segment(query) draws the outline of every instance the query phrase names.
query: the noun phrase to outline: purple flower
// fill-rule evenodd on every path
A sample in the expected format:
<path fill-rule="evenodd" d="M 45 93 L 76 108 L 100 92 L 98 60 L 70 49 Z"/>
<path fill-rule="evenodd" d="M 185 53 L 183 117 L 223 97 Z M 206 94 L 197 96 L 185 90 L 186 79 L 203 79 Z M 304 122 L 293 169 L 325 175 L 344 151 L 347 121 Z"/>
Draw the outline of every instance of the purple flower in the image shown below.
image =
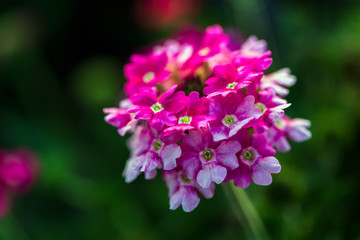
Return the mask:
<path fill-rule="evenodd" d="M 134 181 L 141 173 L 141 169 L 145 161 L 145 157 L 141 154 L 143 154 L 147 151 L 149 146 L 148 144 L 151 140 L 152 135 L 149 133 L 149 129 L 145 128 L 140 125 L 135 130 L 133 135 L 129 139 L 127 143 L 130 150 L 130 157 L 127 161 L 123 173 L 124 178 L 127 183 Z M 145 173 L 145 178 L 150 179 L 156 176 L 156 169 Z"/>
<path fill-rule="evenodd" d="M 177 70 L 182 69 L 183 65 L 189 60 L 192 55 L 194 50 L 193 46 L 187 43 L 181 44 L 178 41 L 174 40 L 166 40 L 163 45 L 156 46 L 153 51 L 158 54 L 166 53 L 168 60 L 168 64 L 169 68 L 173 70 Z"/>
<path fill-rule="evenodd" d="M 221 94 L 225 96 L 230 92 L 234 92 L 236 93 L 239 89 L 244 88 L 250 85 L 254 81 L 259 80 L 263 75 L 263 73 L 244 72 L 244 71 L 239 72 L 237 67 L 231 63 L 226 65 L 220 65 L 216 66 L 213 70 L 215 77 L 211 77 L 205 82 L 208 86 L 204 88 L 204 94 L 208 95 L 213 94 Z"/>
<path fill-rule="evenodd" d="M 197 52 L 197 55 L 203 57 L 207 57 L 212 56 L 220 52 L 224 49 L 226 48 L 230 41 L 230 39 L 228 35 L 224 34 L 222 27 L 219 25 L 215 25 L 208 27 L 205 32 L 202 45 Z"/>
<path fill-rule="evenodd" d="M 255 54 L 261 54 L 265 53 L 267 49 L 267 45 L 266 41 L 262 40 L 258 40 L 256 36 L 250 36 L 241 46 L 241 51 L 246 54 L 248 55 Z"/>
<path fill-rule="evenodd" d="M 123 174 L 126 182 L 132 182 L 143 172 L 146 179 L 153 179 L 160 170 L 169 189 L 170 209 L 177 209 L 181 204 L 185 212 L 192 211 L 199 203 L 200 199 L 197 192 L 201 193 L 207 198 L 213 197 L 215 185 L 225 181 L 234 180 L 235 185 L 245 189 L 252 182 L 261 185 L 269 185 L 273 179 L 271 174 L 280 172 L 280 165 L 275 156 L 275 146 L 280 152 L 291 149 L 287 139 L 295 141 L 303 141 L 311 137 L 309 130 L 310 122 L 302 119 L 289 119 L 284 112 L 290 105 L 283 97 L 288 94 L 287 88 L 293 85 L 297 79 L 286 68 L 265 76 L 264 71 L 272 65 L 271 51 L 267 50 L 267 43 L 251 35 L 246 41 L 234 42 L 234 38 L 230 38 L 218 24 L 207 28 L 205 33 L 191 29 L 183 31 L 158 45 L 147 49 L 147 55 L 132 55 L 131 62 L 124 67 L 126 80 L 125 91 L 127 98 L 121 102 L 119 108 L 105 108 L 105 121 L 117 128 L 120 136 L 130 131 L 134 132 L 128 142 L 131 157 L 127 160 Z"/>
<path fill-rule="evenodd" d="M 168 61 L 166 53 L 156 54 L 152 53 L 147 56 L 135 54 L 131 56 L 131 63 L 125 65 L 124 70 L 125 76 L 128 80 L 125 86 L 126 93 L 130 94 L 136 93 L 140 89 L 146 87 L 154 87 L 156 83 L 161 82 L 167 79 L 171 72 L 165 69 Z"/>
<path fill-rule="evenodd" d="M 22 194 L 29 190 L 33 184 L 37 176 L 38 172 L 38 159 L 35 153 L 28 149 L 18 149 L 14 150 L 0 150 L 0 218 L 4 217 L 11 209 L 12 205 L 12 196 L 15 194 Z"/>
<path fill-rule="evenodd" d="M 241 149 L 241 145 L 236 141 L 224 141 L 220 143 L 215 143 L 212 138 L 211 134 L 207 129 L 202 131 L 189 131 L 189 134 L 184 137 L 183 152 L 180 161 L 184 171 L 189 178 L 196 179 L 197 183 L 203 188 L 208 188 L 212 182 L 219 184 L 224 181 L 227 173 L 227 169 L 234 169 L 238 167 L 238 163 L 236 155 Z"/>
<path fill-rule="evenodd" d="M 275 123 L 271 128 L 266 131 L 266 135 L 269 142 L 271 142 L 274 147 L 280 152 L 285 152 L 289 151 L 291 147 L 287 140 L 287 138 L 295 142 L 301 142 L 307 140 L 311 138 L 311 133 L 308 129 L 311 124 L 309 120 L 297 118 L 295 119 L 290 119 L 285 116 L 283 118 L 275 122 Z"/>
<path fill-rule="evenodd" d="M 203 37 L 201 45 L 198 47 L 191 58 L 188 63 L 188 67 L 194 71 L 200 67 L 202 67 L 204 62 L 211 62 L 214 66 L 213 62 L 220 62 L 216 59 L 218 55 L 221 55 L 220 59 L 224 59 L 225 55 L 229 55 L 228 60 L 231 63 L 231 53 L 227 47 L 230 41 L 229 36 L 224 33 L 222 27 L 218 25 L 214 25 L 207 28 Z M 229 54 L 224 53 L 228 52 Z"/>
<path fill-rule="evenodd" d="M 271 184 L 272 180 L 271 174 L 280 172 L 281 167 L 278 161 L 274 156 L 276 152 L 267 141 L 266 137 L 262 134 L 253 134 L 249 142 L 249 134 L 247 130 L 244 130 L 239 132 L 233 139 L 237 139 L 241 143 L 243 147 L 241 151 L 238 155 L 239 163 L 239 167 L 233 170 L 229 171 L 226 181 L 233 179 L 235 185 L 241 188 L 247 188 L 250 184 L 251 178 L 255 184 L 260 185 L 267 185 Z"/>
<path fill-rule="evenodd" d="M 177 166 L 176 159 L 180 157 L 181 153 L 181 148 L 175 143 L 179 140 L 173 136 L 165 136 L 154 129 L 150 129 L 142 128 L 138 135 L 136 135 L 137 139 L 132 139 L 132 142 L 128 143 L 135 148 L 133 156 L 130 161 L 126 175 L 132 175 L 127 178 L 133 179 L 133 177 L 138 170 L 148 173 L 154 170 L 161 165 L 164 170 L 171 170 Z M 137 143 L 137 146 L 133 146 L 133 145 Z M 136 149 L 141 147 L 141 150 Z M 136 172 L 131 172 L 134 170 Z"/>
<path fill-rule="evenodd" d="M 239 71 L 248 71 L 250 70 L 256 72 L 261 72 L 267 69 L 272 63 L 272 58 L 270 58 L 271 51 L 266 51 L 266 42 L 262 40 L 257 40 L 257 37 L 251 36 L 244 42 L 239 50 L 233 52 L 233 63 L 237 66 Z"/>
<path fill-rule="evenodd" d="M 273 123 L 281 119 L 284 115 L 284 109 L 288 108 L 292 104 L 285 102 L 287 101 L 277 96 L 274 88 L 267 88 L 262 90 L 254 94 L 256 101 L 255 107 L 261 109 L 261 117 L 258 118 L 256 122 L 252 125 L 256 133 L 262 133 L 266 130 L 273 125 Z"/>
<path fill-rule="evenodd" d="M 120 108 L 104 108 L 103 110 L 106 115 L 105 120 L 108 123 L 118 128 L 118 133 L 122 136 L 123 136 L 129 131 L 133 128 L 137 121 L 134 118 L 132 121 L 130 113 Z"/>
<path fill-rule="evenodd" d="M 186 212 L 190 212 L 196 208 L 200 201 L 200 199 L 196 191 L 197 190 L 206 198 L 211 198 L 214 194 L 215 184 L 210 184 L 209 188 L 202 188 L 194 181 L 190 179 L 181 171 L 172 170 L 170 171 L 163 171 L 163 178 L 166 182 L 167 186 L 169 190 L 170 204 L 170 209 L 173 210 L 177 209 L 181 204 L 183 209 Z"/>
<path fill-rule="evenodd" d="M 290 74 L 290 69 L 288 68 L 283 68 L 271 74 L 266 75 L 261 79 L 260 86 L 261 90 L 269 87 L 274 88 L 275 92 L 279 95 L 283 97 L 287 95 L 288 95 L 289 91 L 286 87 L 290 87 L 294 85 L 296 81 L 296 77 Z"/>
<path fill-rule="evenodd" d="M 208 121 L 216 119 L 214 118 L 216 117 L 208 115 L 209 111 L 209 102 L 208 98 L 202 97 L 200 100 L 198 92 L 191 92 L 187 100 L 185 109 L 180 112 L 176 115 L 178 119 L 177 124 L 173 126 L 167 128 L 163 131 L 167 136 L 176 132 L 183 132 L 187 130 L 197 129 L 203 128 L 207 128 Z"/>
<path fill-rule="evenodd" d="M 26 192 L 30 188 L 34 181 L 37 175 L 37 170 L 38 168 L 37 163 L 37 158 L 33 152 L 29 150 L 23 149 L 19 149 L 14 151 L 2 150 L 0 153 L 0 182 L 4 183 L 10 191 L 19 193 Z"/>
<path fill-rule="evenodd" d="M 132 103 L 135 105 L 128 110 L 130 113 L 134 113 L 134 119 L 138 119 L 149 120 L 150 126 L 158 130 L 162 129 L 164 125 L 171 126 L 175 125 L 177 121 L 175 114 L 179 112 L 184 109 L 186 102 L 186 97 L 184 92 L 182 91 L 175 92 L 177 86 L 175 85 L 162 95 L 158 98 L 155 92 L 148 90 L 144 90 L 138 94 L 134 94 L 131 98 Z"/>
<path fill-rule="evenodd" d="M 245 127 L 249 127 L 251 123 L 255 121 L 261 114 L 260 109 L 254 107 L 255 99 L 253 96 L 247 96 L 242 100 L 239 95 L 231 92 L 224 97 L 221 95 L 217 95 L 211 98 L 212 101 L 209 108 L 209 115 L 215 115 L 217 119 L 209 122 L 209 128 L 215 142 L 222 140 L 227 139 L 233 136 L 241 129 Z"/>

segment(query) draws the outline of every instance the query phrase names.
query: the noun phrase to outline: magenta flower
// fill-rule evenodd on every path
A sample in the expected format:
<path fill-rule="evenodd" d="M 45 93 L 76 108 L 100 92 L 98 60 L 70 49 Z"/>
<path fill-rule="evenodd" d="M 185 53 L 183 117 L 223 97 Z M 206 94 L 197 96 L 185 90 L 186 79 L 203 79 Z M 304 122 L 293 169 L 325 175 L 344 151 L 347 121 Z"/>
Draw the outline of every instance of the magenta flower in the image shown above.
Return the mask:
<path fill-rule="evenodd" d="M 183 152 L 180 160 L 184 173 L 192 179 L 196 179 L 197 183 L 203 188 L 208 188 L 212 182 L 219 184 L 224 181 L 227 173 L 227 169 L 234 169 L 239 166 L 236 155 L 241 149 L 240 143 L 236 141 L 224 141 L 219 144 L 213 141 L 211 134 L 207 129 L 202 131 L 189 131 L 189 134 L 184 137 Z"/>
<path fill-rule="evenodd" d="M 214 25 L 207 28 L 203 37 L 201 45 L 196 50 L 191 58 L 188 63 L 189 68 L 192 68 L 193 71 L 202 66 L 204 62 L 212 62 L 212 58 L 216 57 L 218 55 L 224 55 L 225 51 L 228 51 L 227 46 L 230 41 L 229 37 L 224 33 L 222 27 L 218 25 Z M 231 62 L 231 56 L 229 53 L 229 62 Z M 216 59 L 215 62 L 219 62 Z M 224 56 L 220 57 L 223 59 Z"/>
<path fill-rule="evenodd" d="M 168 61 L 167 68 L 174 70 L 178 70 L 182 69 L 183 65 L 189 60 L 192 55 L 194 51 L 194 50 L 193 46 L 187 43 L 181 44 L 178 41 L 174 40 L 166 40 L 163 45 L 156 46 L 154 49 L 154 53 L 160 54 L 164 53 L 167 55 Z"/>
<path fill-rule="evenodd" d="M 10 211 L 12 203 L 12 195 L 27 192 L 33 184 L 37 176 L 38 170 L 38 159 L 36 155 L 32 151 L 25 149 L 18 149 L 16 150 L 1 150 L 0 153 L 0 218 L 3 217 Z"/>
<path fill-rule="evenodd" d="M 240 50 L 246 55 L 250 55 L 261 54 L 265 53 L 267 49 L 267 45 L 266 41 L 262 40 L 258 40 L 256 36 L 251 36 L 241 45 L 241 49 Z"/>
<path fill-rule="evenodd" d="M 131 119 L 131 115 L 126 111 L 122 109 L 118 108 L 104 108 L 103 110 L 105 114 L 107 114 L 106 118 L 105 116 L 105 121 L 111 125 L 118 128 L 118 133 L 122 136 L 123 136 L 128 132 L 132 130 L 137 122 L 137 120 L 133 119 Z"/>
<path fill-rule="evenodd" d="M 257 40 L 257 37 L 251 36 L 243 43 L 240 50 L 233 52 L 233 63 L 237 66 L 239 71 L 248 71 L 250 70 L 256 72 L 261 72 L 269 68 L 272 63 L 272 57 L 270 59 L 271 51 L 266 51 L 266 42 L 262 40 Z"/>
<path fill-rule="evenodd" d="M 129 146 L 131 157 L 127 160 L 123 174 L 124 178 L 127 183 L 134 181 L 141 173 L 141 169 L 144 164 L 145 160 L 146 160 L 143 154 L 148 150 L 149 146 L 148 144 L 151 140 L 152 135 L 149 129 L 145 128 L 140 125 L 136 129 L 133 135 L 129 138 L 128 143 L 128 148 Z M 156 169 L 144 173 L 146 179 L 151 179 L 155 177 L 157 173 Z"/>
<path fill-rule="evenodd" d="M 34 181 L 37 173 L 37 158 L 34 153 L 28 150 L 21 149 L 14 151 L 0 151 L 0 179 L 6 186 L 9 190 L 20 193 L 25 192 L 30 188 Z"/>
<path fill-rule="evenodd" d="M 131 98 L 132 103 L 135 105 L 128 110 L 131 113 L 135 113 L 134 119 L 138 119 L 149 120 L 150 126 L 158 130 L 162 129 L 164 125 L 171 126 L 175 125 L 177 121 L 175 114 L 179 112 L 184 109 L 186 103 L 186 99 L 184 91 L 175 92 L 177 86 L 175 85 L 162 95 L 158 98 L 155 92 L 150 90 L 146 91 L 144 90 L 138 94 L 134 94 Z"/>
<path fill-rule="evenodd" d="M 307 129 L 311 126 L 310 121 L 303 119 L 298 118 L 294 119 L 290 119 L 286 116 L 276 122 L 266 133 L 267 138 L 279 152 L 285 152 L 289 151 L 291 147 L 287 140 L 287 138 L 295 142 L 300 142 L 305 141 L 311 138 L 311 132 Z"/>
<path fill-rule="evenodd" d="M 129 94 L 137 92 L 140 89 L 146 87 L 154 87 L 156 83 L 161 82 L 167 79 L 171 72 L 165 69 L 168 61 L 166 53 L 158 54 L 153 53 L 147 56 L 135 54 L 131 56 L 131 63 L 125 65 L 124 69 L 125 77 L 129 80 L 125 87 L 127 93 Z"/>
<path fill-rule="evenodd" d="M 187 130 L 197 129 L 203 128 L 207 128 L 208 121 L 216 119 L 214 118 L 216 117 L 208 115 L 209 111 L 209 101 L 206 97 L 199 98 L 199 92 L 191 92 L 187 100 L 185 109 L 178 113 L 177 116 L 178 120 L 176 125 L 167 128 L 163 131 L 167 136 L 176 132 L 183 132 Z"/>
<path fill-rule="evenodd" d="M 156 130 L 152 129 L 143 129 L 137 137 L 140 138 L 136 141 L 141 142 L 142 147 L 142 151 L 140 153 L 139 151 L 135 153 L 134 165 L 133 168 L 136 169 L 140 169 L 141 172 L 146 172 L 148 173 L 154 170 L 161 164 L 164 170 L 169 170 L 173 169 L 177 166 L 176 159 L 180 157 L 181 153 L 181 148 L 175 143 L 179 140 L 177 138 L 169 137 L 159 134 Z"/>
<path fill-rule="evenodd" d="M 226 48 L 230 41 L 230 38 L 225 34 L 224 33 L 222 27 L 219 25 L 215 25 L 207 28 L 204 36 L 202 45 L 197 52 L 197 55 L 201 57 L 207 57 L 212 56 L 220 52 Z"/>
<path fill-rule="evenodd" d="M 267 141 L 265 135 L 253 134 L 249 142 L 249 134 L 247 130 L 245 130 L 240 132 L 232 139 L 236 139 L 241 142 L 243 147 L 241 151 L 238 155 L 239 163 L 239 167 L 229 172 L 226 180 L 233 180 L 235 185 L 241 188 L 247 188 L 250 184 L 251 178 L 255 184 L 260 185 L 267 185 L 271 184 L 272 180 L 271 174 L 280 172 L 281 167 L 278 161 L 274 156 L 276 152 Z"/>
<path fill-rule="evenodd" d="M 263 133 L 267 129 L 272 126 L 274 122 L 278 121 L 280 119 L 284 116 L 284 109 L 288 108 L 292 104 L 285 102 L 287 101 L 277 96 L 274 88 L 267 88 L 262 90 L 254 94 L 256 101 L 255 107 L 261 109 L 261 116 L 253 125 L 254 130 L 258 133 Z M 250 90 L 248 94 L 251 94 Z"/>
<path fill-rule="evenodd" d="M 260 109 L 254 107 L 255 99 L 253 96 L 247 96 L 242 100 L 239 95 L 231 92 L 224 97 L 222 95 L 218 95 L 214 97 L 211 97 L 212 101 L 209 108 L 209 115 L 215 115 L 217 119 L 209 122 L 209 128 L 215 142 L 222 140 L 227 139 L 233 136 L 241 129 L 245 127 L 249 127 L 251 123 L 260 117 L 261 113 Z"/>
<path fill-rule="evenodd" d="M 254 73 L 250 72 L 238 71 L 238 67 L 232 64 L 228 64 L 226 65 L 221 65 L 214 67 L 213 71 L 215 76 L 210 78 L 205 82 L 208 86 L 204 88 L 204 94 L 208 95 L 221 94 L 225 96 L 230 92 L 236 92 L 240 89 L 244 88 L 248 86 L 253 82 L 259 80 L 263 75 L 263 73 Z"/>
<path fill-rule="evenodd" d="M 209 188 L 202 188 L 194 181 L 188 178 L 185 174 L 180 171 L 170 170 L 172 171 L 163 171 L 163 178 L 165 181 L 169 190 L 170 204 L 170 209 L 175 210 L 181 205 L 185 212 L 190 212 L 196 208 L 200 201 L 200 199 L 196 191 L 197 190 L 206 198 L 211 198 L 214 194 L 215 184 L 210 184 Z"/>
<path fill-rule="evenodd" d="M 308 128 L 311 122 L 301 119 L 290 119 L 285 116 L 285 111 L 290 105 L 283 97 L 289 93 L 286 88 L 293 85 L 296 79 L 286 68 L 265 76 L 264 71 L 272 65 L 271 51 L 267 50 L 267 43 L 252 36 L 244 42 L 229 37 L 218 24 L 207 28 L 205 33 L 191 29 L 185 30 L 156 46 L 147 49 L 151 52 L 146 55 L 133 55 L 129 64 L 124 67 L 126 81 L 125 88 L 126 98 L 121 103 L 119 108 L 104 108 L 105 121 L 118 129 L 119 134 L 123 135 L 127 132 L 134 132 L 127 143 L 131 152 L 123 173 L 126 182 L 132 182 L 143 172 L 146 179 L 153 179 L 160 170 L 169 189 L 170 209 L 176 209 L 181 205 L 185 212 L 192 211 L 199 203 L 198 191 L 208 199 L 214 195 L 215 184 L 220 184 L 225 181 L 233 180 L 237 187 L 247 188 L 252 180 L 257 185 L 269 185 L 272 181 L 272 174 L 280 172 L 280 165 L 275 156 L 275 147 L 279 152 L 289 150 L 290 146 L 287 140 L 302 141 L 310 138 L 311 134 Z"/>
<path fill-rule="evenodd" d="M 289 90 L 285 87 L 290 87 L 294 85 L 296 81 L 296 77 L 290 74 L 290 69 L 286 68 L 283 68 L 271 74 L 266 75 L 261 79 L 260 86 L 261 89 L 269 88 L 270 87 L 274 89 L 277 94 L 283 97 L 287 96 L 289 92 Z"/>

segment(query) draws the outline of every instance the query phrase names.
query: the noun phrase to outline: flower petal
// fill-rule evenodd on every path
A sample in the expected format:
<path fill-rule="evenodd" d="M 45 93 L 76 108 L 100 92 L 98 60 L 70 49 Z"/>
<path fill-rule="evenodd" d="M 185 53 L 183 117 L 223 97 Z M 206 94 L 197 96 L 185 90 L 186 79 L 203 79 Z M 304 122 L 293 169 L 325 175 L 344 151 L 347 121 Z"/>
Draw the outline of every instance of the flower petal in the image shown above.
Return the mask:
<path fill-rule="evenodd" d="M 200 201 L 200 199 L 197 194 L 193 187 L 184 187 L 185 189 L 185 195 L 182 201 L 182 207 L 185 212 L 190 212 L 195 209 L 198 205 Z"/>
<path fill-rule="evenodd" d="M 208 166 L 205 166 L 205 168 L 201 169 L 198 173 L 196 178 L 197 182 L 200 186 L 200 187 L 204 188 L 208 188 L 210 185 L 212 178 L 211 180 L 211 175 L 210 170 Z"/>
<path fill-rule="evenodd" d="M 148 151 L 146 155 L 145 156 L 145 160 L 144 164 L 141 169 L 142 172 L 149 172 L 153 170 L 160 164 L 160 160 L 161 160 L 157 153 L 153 151 Z"/>
<path fill-rule="evenodd" d="M 184 197 L 185 191 L 186 190 L 182 187 L 180 187 L 178 191 L 177 191 L 172 195 L 170 197 L 170 209 L 173 210 L 177 209 L 182 203 Z"/>
<path fill-rule="evenodd" d="M 184 152 L 179 160 L 180 163 L 183 168 L 184 173 L 191 179 L 195 179 L 197 174 L 199 171 L 201 166 L 199 158 L 199 154 L 196 152 L 192 152 L 188 151 L 190 152 Z"/>
<path fill-rule="evenodd" d="M 241 150 L 241 146 L 239 142 L 235 141 L 223 141 L 220 145 L 216 150 L 216 161 L 220 163 L 224 166 L 229 168 L 233 170 L 239 166 L 239 162 L 237 157 L 236 154 L 237 153 Z"/>
<path fill-rule="evenodd" d="M 163 169 L 166 170 L 170 170 L 176 167 L 176 159 L 180 157 L 181 155 L 181 147 L 176 144 L 169 144 L 171 145 L 166 145 L 160 152 L 160 156 L 162 159 L 163 165 Z"/>
<path fill-rule="evenodd" d="M 242 188 L 246 188 L 250 185 L 251 181 L 251 174 L 250 170 L 248 166 L 244 164 L 242 164 L 236 169 L 228 172 L 228 175 L 225 180 L 226 181 L 233 179 L 235 187 L 236 186 Z"/>
<path fill-rule="evenodd" d="M 216 183 L 219 184 L 223 182 L 227 174 L 227 169 L 224 167 L 217 165 L 214 164 L 214 165 L 210 167 L 211 180 Z"/>
<path fill-rule="evenodd" d="M 180 91 L 173 94 L 173 95 L 166 99 L 162 101 L 160 99 L 159 102 L 161 103 L 165 110 L 170 112 L 177 113 L 184 109 L 186 102 L 186 97 L 184 92 L 182 91 Z"/>
<path fill-rule="evenodd" d="M 213 136 L 213 140 L 216 142 L 229 138 L 229 128 L 228 128 L 222 124 L 223 123 L 212 121 L 214 122 L 210 122 L 209 125 L 210 132 L 211 132 Z"/>

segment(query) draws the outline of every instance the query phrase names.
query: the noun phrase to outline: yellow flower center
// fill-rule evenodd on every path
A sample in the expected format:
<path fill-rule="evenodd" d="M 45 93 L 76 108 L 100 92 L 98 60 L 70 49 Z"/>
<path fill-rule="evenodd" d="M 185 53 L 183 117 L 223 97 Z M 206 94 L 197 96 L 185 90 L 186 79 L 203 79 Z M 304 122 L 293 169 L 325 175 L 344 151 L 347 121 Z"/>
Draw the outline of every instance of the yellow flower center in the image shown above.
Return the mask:
<path fill-rule="evenodd" d="M 178 123 L 181 124 L 190 124 L 192 120 L 192 117 L 186 116 L 182 116 L 184 117 L 180 117 Z"/>
<path fill-rule="evenodd" d="M 147 72 L 145 75 L 144 73 L 143 80 L 146 84 L 147 83 L 154 79 L 155 77 L 155 73 L 153 72 Z"/>

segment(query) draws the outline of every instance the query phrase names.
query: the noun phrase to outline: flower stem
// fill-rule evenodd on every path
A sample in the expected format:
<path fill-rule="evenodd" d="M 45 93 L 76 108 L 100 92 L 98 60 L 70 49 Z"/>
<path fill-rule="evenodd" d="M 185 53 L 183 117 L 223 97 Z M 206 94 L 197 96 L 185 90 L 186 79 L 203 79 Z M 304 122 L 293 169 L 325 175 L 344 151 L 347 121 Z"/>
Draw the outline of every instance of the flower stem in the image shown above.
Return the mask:
<path fill-rule="evenodd" d="M 228 182 L 230 183 L 224 184 L 224 189 L 226 194 L 235 213 L 236 217 L 243 228 L 248 239 L 261 240 L 268 240 L 269 238 L 265 228 L 254 206 L 251 202 L 246 193 L 243 189 L 237 187 L 232 183 Z"/>

